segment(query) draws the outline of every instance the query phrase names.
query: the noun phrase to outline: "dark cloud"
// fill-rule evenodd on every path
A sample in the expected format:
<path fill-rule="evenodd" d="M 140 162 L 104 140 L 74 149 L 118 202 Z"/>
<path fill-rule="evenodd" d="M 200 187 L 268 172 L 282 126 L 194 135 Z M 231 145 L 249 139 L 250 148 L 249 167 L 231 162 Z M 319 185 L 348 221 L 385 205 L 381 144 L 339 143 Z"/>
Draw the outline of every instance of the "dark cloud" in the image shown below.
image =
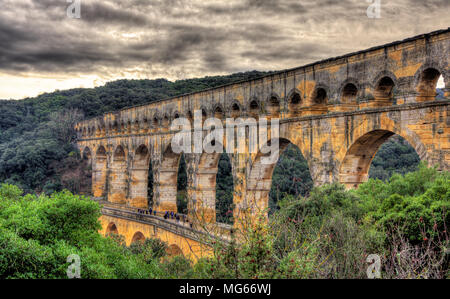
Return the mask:
<path fill-rule="evenodd" d="M 81 19 L 71 19 L 67 17 L 66 10 L 69 4 L 64 0 L 0 0 L 0 74 L 13 73 L 17 76 L 23 73 L 49 76 L 61 74 L 76 76 L 94 74 L 111 79 L 126 75 L 166 77 L 177 79 L 184 76 L 196 76 L 225 73 L 237 70 L 271 70 L 289 68 L 319 60 L 446 27 L 447 13 L 450 7 L 449 0 L 414 0 L 382 1 L 382 20 L 367 19 L 366 10 L 369 4 L 364 0 L 222 0 L 103 0 L 81 0 Z"/>

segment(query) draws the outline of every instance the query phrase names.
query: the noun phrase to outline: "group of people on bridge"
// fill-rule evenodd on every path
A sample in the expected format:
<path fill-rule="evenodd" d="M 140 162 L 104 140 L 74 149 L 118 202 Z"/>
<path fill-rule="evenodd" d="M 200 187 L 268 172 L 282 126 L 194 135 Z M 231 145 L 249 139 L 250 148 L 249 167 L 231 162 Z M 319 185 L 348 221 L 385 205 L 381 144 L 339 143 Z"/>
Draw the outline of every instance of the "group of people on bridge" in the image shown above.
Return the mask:
<path fill-rule="evenodd" d="M 164 214 L 163 218 L 166 220 L 173 219 L 171 220 L 175 220 L 179 223 L 181 220 L 182 222 L 183 223 L 187 223 L 192 229 L 192 223 L 191 223 L 186 215 L 181 215 L 172 211 L 165 211 Z M 147 210 L 142 209 L 138 209 L 138 213 L 140 214 L 153 216 L 157 217 L 158 212 L 156 211 L 151 208 Z"/>

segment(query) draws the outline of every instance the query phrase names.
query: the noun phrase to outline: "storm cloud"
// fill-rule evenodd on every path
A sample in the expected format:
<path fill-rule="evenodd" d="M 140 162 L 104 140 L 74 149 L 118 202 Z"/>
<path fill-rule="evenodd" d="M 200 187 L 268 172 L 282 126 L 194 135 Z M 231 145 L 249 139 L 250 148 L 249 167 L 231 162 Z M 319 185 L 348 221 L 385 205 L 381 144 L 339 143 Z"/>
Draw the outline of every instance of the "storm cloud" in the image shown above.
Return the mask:
<path fill-rule="evenodd" d="M 439 29 L 447 28 L 450 5 L 448 0 L 421 1 L 415 0 L 381 0 L 381 19 L 369 19 L 365 13 L 370 4 L 365 0 L 207 0 L 81 0 L 81 19 L 69 18 L 66 13 L 69 3 L 65 0 L 0 0 L 0 98 L 18 98 L 31 95 L 51 89 L 96 85 L 119 78 L 167 78 L 172 80 L 250 70 L 278 70 L 290 68 Z M 14 86 L 12 82 L 22 82 L 23 86 Z"/>

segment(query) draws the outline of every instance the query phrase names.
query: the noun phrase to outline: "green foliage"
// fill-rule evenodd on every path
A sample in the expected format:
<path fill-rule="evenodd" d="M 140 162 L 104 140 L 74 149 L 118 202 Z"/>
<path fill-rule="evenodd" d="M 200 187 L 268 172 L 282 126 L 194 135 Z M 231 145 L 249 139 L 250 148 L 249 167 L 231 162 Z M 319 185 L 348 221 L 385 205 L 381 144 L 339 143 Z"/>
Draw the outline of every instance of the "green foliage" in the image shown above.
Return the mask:
<path fill-rule="evenodd" d="M 371 180 L 367 183 L 362 185 L 356 192 L 360 197 L 364 199 L 364 208 L 367 213 L 367 218 L 372 220 L 379 226 L 386 231 L 396 227 L 402 230 L 405 235 L 411 242 L 416 243 L 428 238 L 435 238 L 446 229 L 445 225 L 450 223 L 449 213 L 450 207 L 450 177 L 448 172 L 439 172 L 432 168 L 428 168 L 422 164 L 416 172 L 409 173 L 404 176 L 396 174 L 387 182 L 383 182 L 379 180 Z"/>
<path fill-rule="evenodd" d="M 232 172 L 232 168 L 230 159 L 226 153 L 223 153 L 219 160 L 218 168 L 218 172 L 216 178 L 216 221 L 221 223 L 232 224 L 233 222 L 233 200 L 234 188 Z"/>
<path fill-rule="evenodd" d="M 372 164 L 369 173 L 370 178 L 374 178 L 382 180 L 388 180 L 394 173 L 405 174 L 417 170 L 420 160 L 418 155 L 415 150 L 406 140 L 396 134 L 381 146 L 372 162 Z"/>
<path fill-rule="evenodd" d="M 294 145 L 290 144 L 280 156 L 279 160 L 274 170 L 272 182 L 272 187 L 269 195 L 270 197 L 269 203 L 270 213 L 271 215 L 277 208 L 277 202 L 287 195 L 291 195 L 295 197 L 300 196 L 305 196 L 309 193 L 313 186 L 313 182 L 310 173 L 308 165 L 300 150 Z"/>

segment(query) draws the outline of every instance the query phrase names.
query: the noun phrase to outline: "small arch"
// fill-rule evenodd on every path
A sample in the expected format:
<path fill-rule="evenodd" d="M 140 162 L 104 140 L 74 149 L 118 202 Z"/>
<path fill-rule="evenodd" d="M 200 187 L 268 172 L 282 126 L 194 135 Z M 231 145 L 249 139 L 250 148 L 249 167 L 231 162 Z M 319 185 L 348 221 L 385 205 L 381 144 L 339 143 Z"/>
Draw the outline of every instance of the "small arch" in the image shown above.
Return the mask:
<path fill-rule="evenodd" d="M 296 90 L 295 90 L 291 92 L 288 98 L 288 109 L 292 116 L 293 115 L 294 115 L 299 111 L 301 107 L 302 101 L 300 93 Z"/>
<path fill-rule="evenodd" d="M 206 108 L 201 108 L 202 116 L 202 124 L 206 121 L 207 117 L 207 112 Z"/>
<path fill-rule="evenodd" d="M 186 113 L 186 117 L 192 124 L 193 118 L 193 114 L 191 110 L 190 110 Z"/>
<path fill-rule="evenodd" d="M 176 111 L 175 113 L 174 111 L 173 118 L 173 119 L 177 119 L 180 118 L 180 113 Z"/>
<path fill-rule="evenodd" d="M 341 97 L 340 102 L 344 104 L 356 103 L 357 102 L 358 88 L 355 84 L 351 83 L 346 83 L 342 89 L 341 93 Z"/>
<path fill-rule="evenodd" d="M 238 102 L 234 102 L 231 107 L 231 117 L 233 118 L 237 118 L 241 116 L 241 108 Z"/>
<path fill-rule="evenodd" d="M 374 92 L 374 96 L 376 100 L 392 100 L 394 96 L 394 92 L 395 84 L 394 80 L 391 77 L 387 76 L 383 76 L 377 83 Z"/>
<path fill-rule="evenodd" d="M 249 106 L 249 115 L 252 116 L 256 117 L 258 116 L 260 111 L 260 107 L 259 102 L 255 99 L 254 99 L 250 101 Z"/>
<path fill-rule="evenodd" d="M 145 238 L 144 234 L 138 231 L 138 232 L 135 233 L 132 238 L 131 243 L 132 244 L 140 243 L 144 243 L 146 238 Z"/>
<path fill-rule="evenodd" d="M 147 159 L 149 155 L 149 151 L 146 145 L 140 145 L 136 150 L 135 155 L 136 153 L 135 158 L 138 161 L 148 160 Z"/>
<path fill-rule="evenodd" d="M 317 87 L 319 88 L 316 88 L 312 96 L 312 101 L 313 105 L 326 105 L 328 102 L 328 95 L 326 89 L 322 87 Z"/>
<path fill-rule="evenodd" d="M 106 231 L 106 235 L 113 234 L 118 235 L 119 233 L 116 225 L 112 222 L 108 224 Z"/>
<path fill-rule="evenodd" d="M 104 146 L 99 146 L 98 150 L 97 148 L 96 157 L 98 159 L 106 159 L 107 157 L 106 150 Z"/>
<path fill-rule="evenodd" d="M 273 117 L 278 117 L 280 114 L 280 100 L 278 96 L 274 94 L 272 94 L 268 101 L 268 103 L 267 112 Z"/>
<path fill-rule="evenodd" d="M 428 68 L 424 70 L 420 73 L 419 81 L 417 87 L 418 97 L 418 101 L 422 101 L 433 100 L 437 97 L 437 89 L 440 78 L 443 78 L 441 74 L 437 69 L 433 68 Z"/>
<path fill-rule="evenodd" d="M 214 117 L 218 119 L 223 119 L 224 117 L 224 113 L 222 107 L 219 105 L 217 105 L 214 111 Z"/>
<path fill-rule="evenodd" d="M 114 161 L 124 161 L 126 156 L 123 148 L 120 144 L 116 149 L 113 157 Z"/>
<path fill-rule="evenodd" d="M 182 251 L 177 245 L 173 244 L 169 246 L 168 246 L 166 250 L 167 256 L 170 257 L 183 256 L 183 252 Z"/>

